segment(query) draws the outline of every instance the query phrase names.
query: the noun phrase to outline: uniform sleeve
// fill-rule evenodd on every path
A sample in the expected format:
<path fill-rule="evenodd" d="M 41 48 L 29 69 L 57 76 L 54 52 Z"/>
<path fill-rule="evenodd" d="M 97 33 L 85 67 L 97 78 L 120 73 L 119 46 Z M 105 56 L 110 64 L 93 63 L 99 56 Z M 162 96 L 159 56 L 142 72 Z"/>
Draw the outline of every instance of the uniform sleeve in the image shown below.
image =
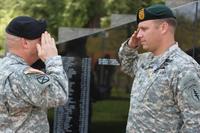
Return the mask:
<path fill-rule="evenodd" d="M 46 68 L 46 73 L 42 73 L 41 71 L 37 71 L 29 67 L 21 71 L 23 72 L 16 72 L 19 74 L 13 74 L 12 86 L 13 90 L 15 94 L 16 95 L 24 100 L 24 101 L 29 103 L 35 106 L 44 108 L 57 107 L 57 106 L 65 104 L 68 98 L 68 79 L 65 72 L 63 68 L 62 61 L 60 56 L 56 56 L 49 59 L 45 62 Z"/>
<path fill-rule="evenodd" d="M 134 77 L 135 73 L 137 70 L 138 57 L 138 53 L 136 49 L 129 48 L 127 45 L 128 40 L 123 43 L 122 44 L 119 50 L 118 55 L 120 60 L 121 66 L 121 70 L 124 71 L 124 72 L 132 77 Z"/>
<path fill-rule="evenodd" d="M 181 111 L 181 113 L 183 120 L 183 122 L 180 133 L 200 133 L 200 76 L 195 69 L 193 70 L 189 70 L 185 69 L 185 71 L 181 72 L 181 73 L 178 78 L 178 86 L 177 97 L 178 105 Z"/>

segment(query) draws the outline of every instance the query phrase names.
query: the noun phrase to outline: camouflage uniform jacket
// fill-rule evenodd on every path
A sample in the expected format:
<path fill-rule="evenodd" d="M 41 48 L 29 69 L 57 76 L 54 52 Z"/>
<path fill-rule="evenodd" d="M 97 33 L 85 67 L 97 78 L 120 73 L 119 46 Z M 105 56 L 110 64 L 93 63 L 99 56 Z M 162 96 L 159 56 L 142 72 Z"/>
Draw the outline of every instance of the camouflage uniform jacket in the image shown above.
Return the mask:
<path fill-rule="evenodd" d="M 149 52 L 141 54 L 138 54 L 137 49 L 132 49 L 127 46 L 127 41 L 122 44 L 122 45 L 119 51 L 119 57 L 121 61 L 121 67 L 123 71 L 133 77 L 134 77 L 134 81 L 132 87 L 130 98 L 131 98 L 128 119 L 126 133 L 200 133 L 200 68 L 198 64 L 193 58 L 189 56 L 185 53 L 179 48 L 177 43 L 170 47 L 163 55 L 159 56 L 153 56 L 153 54 Z"/>
<path fill-rule="evenodd" d="M 63 69 L 61 57 L 57 56 L 49 58 L 45 63 L 46 67 L 46 74 L 36 69 L 31 68 L 23 59 L 15 55 L 8 53 L 6 57 L 3 58 L 0 62 L 0 71 L 1 69 L 0 76 L 0 133 L 49 133 L 49 126 L 47 118 L 47 114 L 46 112 L 48 108 L 57 106 L 65 104 L 68 98 L 68 80 L 66 74 Z"/>

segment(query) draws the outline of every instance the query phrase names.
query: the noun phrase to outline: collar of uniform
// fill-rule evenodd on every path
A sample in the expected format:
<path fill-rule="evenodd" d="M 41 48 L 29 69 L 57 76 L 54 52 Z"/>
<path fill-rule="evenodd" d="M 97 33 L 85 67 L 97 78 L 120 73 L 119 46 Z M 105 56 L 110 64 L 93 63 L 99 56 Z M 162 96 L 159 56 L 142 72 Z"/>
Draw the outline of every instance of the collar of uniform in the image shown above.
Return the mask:
<path fill-rule="evenodd" d="M 20 57 L 12 53 L 7 53 L 6 56 L 7 57 L 12 59 L 13 60 L 15 61 L 12 63 L 19 63 L 23 64 L 28 65 L 23 58 Z"/>
<path fill-rule="evenodd" d="M 150 64 L 150 65 L 153 69 L 153 71 L 156 71 L 158 69 L 166 62 L 170 55 L 173 55 L 174 51 L 177 50 L 178 46 L 178 43 L 177 42 L 171 46 L 165 53 L 159 56 L 154 56 Z"/>

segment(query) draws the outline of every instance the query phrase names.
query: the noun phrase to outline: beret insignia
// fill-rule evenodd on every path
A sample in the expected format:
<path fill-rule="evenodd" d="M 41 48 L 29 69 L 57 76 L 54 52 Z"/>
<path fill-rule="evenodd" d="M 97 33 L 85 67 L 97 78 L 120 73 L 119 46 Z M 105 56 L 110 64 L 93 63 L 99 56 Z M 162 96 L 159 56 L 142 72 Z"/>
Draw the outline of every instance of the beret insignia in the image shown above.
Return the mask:
<path fill-rule="evenodd" d="M 138 16 L 140 20 L 143 20 L 145 18 L 144 9 L 145 8 L 143 8 L 139 10 Z"/>

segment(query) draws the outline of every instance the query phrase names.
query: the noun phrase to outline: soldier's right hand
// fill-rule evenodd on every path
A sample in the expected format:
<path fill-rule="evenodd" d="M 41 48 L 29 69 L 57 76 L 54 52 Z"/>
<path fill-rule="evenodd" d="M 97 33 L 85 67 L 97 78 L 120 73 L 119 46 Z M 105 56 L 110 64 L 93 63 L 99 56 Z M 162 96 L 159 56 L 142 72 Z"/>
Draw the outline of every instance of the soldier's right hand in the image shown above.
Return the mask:
<path fill-rule="evenodd" d="M 39 58 L 43 61 L 45 62 L 48 58 L 58 55 L 58 52 L 56 47 L 54 38 L 52 38 L 50 34 L 46 31 L 42 34 L 41 39 L 41 44 L 37 44 L 37 49 Z"/>
<path fill-rule="evenodd" d="M 136 48 L 140 46 L 140 40 L 141 39 L 137 38 L 138 31 L 139 33 L 139 28 L 135 31 L 134 32 L 130 38 L 128 42 L 128 46 L 131 48 Z"/>

